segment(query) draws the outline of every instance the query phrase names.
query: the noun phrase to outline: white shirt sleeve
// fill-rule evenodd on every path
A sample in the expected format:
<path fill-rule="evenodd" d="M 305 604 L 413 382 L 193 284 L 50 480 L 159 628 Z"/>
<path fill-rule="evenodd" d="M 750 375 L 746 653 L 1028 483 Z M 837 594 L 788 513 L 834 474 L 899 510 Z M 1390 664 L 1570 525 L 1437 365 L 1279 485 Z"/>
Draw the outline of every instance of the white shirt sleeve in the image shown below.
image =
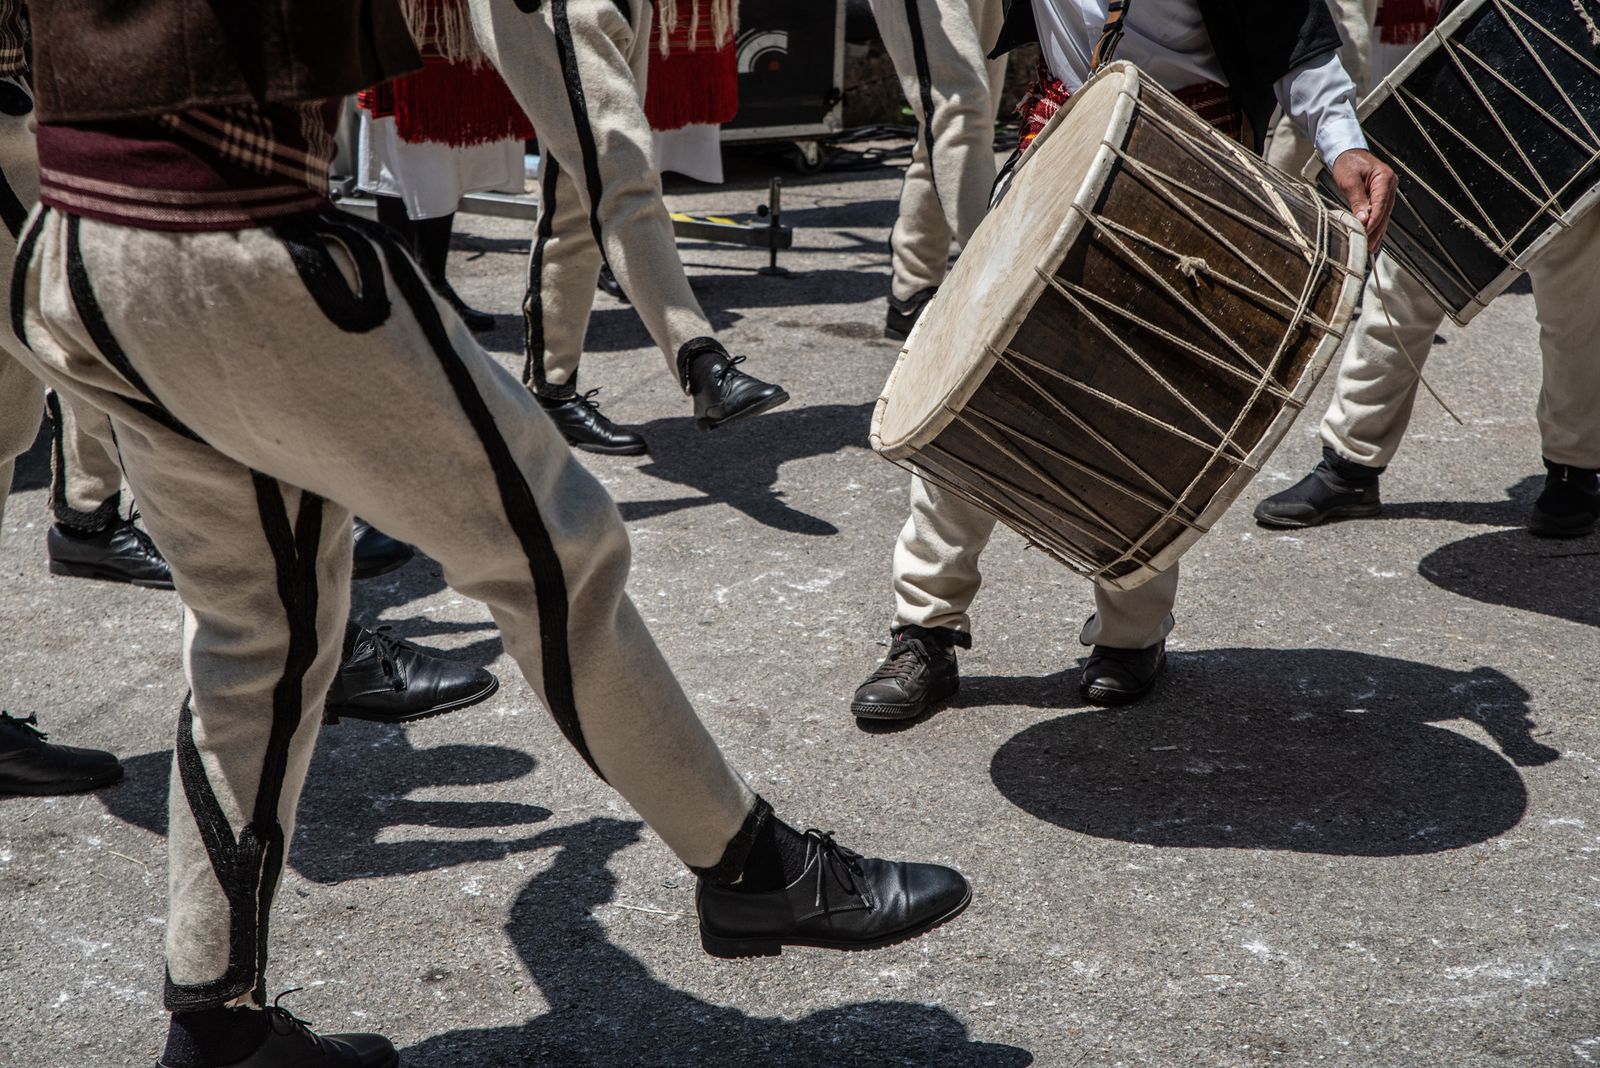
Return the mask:
<path fill-rule="evenodd" d="M 1353 82 L 1341 64 L 1335 51 L 1296 68 L 1276 84 L 1275 93 L 1280 105 L 1299 131 L 1313 144 L 1324 162 L 1330 168 L 1339 155 L 1350 149 L 1366 149 L 1368 145 L 1359 125 L 1355 109 L 1356 90 Z"/>

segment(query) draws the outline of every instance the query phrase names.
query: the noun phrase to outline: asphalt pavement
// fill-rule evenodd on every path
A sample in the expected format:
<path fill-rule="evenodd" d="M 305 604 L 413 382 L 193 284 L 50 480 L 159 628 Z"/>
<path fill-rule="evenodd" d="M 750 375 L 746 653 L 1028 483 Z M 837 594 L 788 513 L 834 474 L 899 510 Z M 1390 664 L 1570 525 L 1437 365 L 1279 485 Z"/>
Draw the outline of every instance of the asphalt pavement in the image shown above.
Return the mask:
<path fill-rule="evenodd" d="M 505 686 L 485 705 L 402 729 L 349 721 L 323 731 L 274 919 L 270 988 L 320 1029 L 378 1029 L 403 1047 L 406 1068 L 597 1065 L 1163 1065 L 1542 1066 L 1600 1064 L 1600 538 L 1542 542 L 1521 528 L 1542 474 L 1534 410 L 1540 376 L 1533 302 L 1525 287 L 1500 299 L 1468 329 L 1445 328 L 1429 376 L 1465 426 L 1424 397 L 1384 488 L 1382 517 L 1296 533 L 1258 529 L 1248 507 L 1310 469 L 1331 376 L 1243 501 L 1186 556 L 1169 673 L 1149 700 L 1119 712 L 1087 708 L 1076 693 L 1089 586 L 1003 530 L 988 551 L 961 693 L 948 709 L 898 730 L 864 730 L 848 712 L 848 695 L 881 656 L 891 609 L 889 555 L 907 508 L 906 476 L 866 448 L 871 409 L 898 351 L 881 334 L 901 156 L 787 179 L 784 220 L 798 227 L 787 278 L 759 274 L 763 253 L 701 243 L 680 246 L 696 292 L 729 345 L 794 399 L 758 421 L 705 434 L 629 306 L 598 295 L 581 379 L 613 418 L 642 428 L 650 456 L 584 460 L 615 496 L 634 539 L 633 595 L 715 736 L 782 816 L 867 852 L 946 861 L 970 874 L 977 896 L 965 916 L 926 937 L 870 955 L 793 949 L 777 959 L 719 962 L 698 948 L 689 873 L 570 749 L 502 648 L 485 610 L 448 589 L 430 559 L 356 587 L 355 615 L 499 673 Z M 24 460 L 0 536 L 0 707 L 38 714 L 54 740 L 115 749 L 128 765 L 126 782 L 91 796 L 0 801 L 0 1065 L 64 1067 L 150 1065 L 161 1043 L 167 768 L 183 683 L 176 595 L 47 575 L 48 455 L 42 444 Z M 500 316 L 486 347 L 518 373 L 529 224 L 464 215 L 450 268 L 463 296 Z M 746 161 L 725 188 L 673 183 L 676 210 L 749 211 L 764 196 L 767 163 Z"/>

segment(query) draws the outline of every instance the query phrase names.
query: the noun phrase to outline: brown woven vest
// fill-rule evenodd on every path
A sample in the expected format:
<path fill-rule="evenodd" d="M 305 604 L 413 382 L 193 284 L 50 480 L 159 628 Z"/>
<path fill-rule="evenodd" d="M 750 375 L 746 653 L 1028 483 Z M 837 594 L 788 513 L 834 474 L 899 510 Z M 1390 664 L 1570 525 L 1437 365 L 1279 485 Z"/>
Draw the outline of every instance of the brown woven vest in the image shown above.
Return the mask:
<path fill-rule="evenodd" d="M 249 103 L 288 103 L 344 95 L 419 69 L 421 62 L 397 0 L 29 0 L 34 44 L 34 78 L 40 122 L 67 123 L 138 117 L 203 107 Z"/>

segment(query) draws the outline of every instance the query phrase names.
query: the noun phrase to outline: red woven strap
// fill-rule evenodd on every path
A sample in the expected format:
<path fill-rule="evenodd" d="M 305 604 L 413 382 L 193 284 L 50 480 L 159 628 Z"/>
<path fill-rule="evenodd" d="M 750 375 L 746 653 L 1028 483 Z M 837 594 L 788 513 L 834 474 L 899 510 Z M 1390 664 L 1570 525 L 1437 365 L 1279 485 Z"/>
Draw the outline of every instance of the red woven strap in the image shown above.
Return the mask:
<path fill-rule="evenodd" d="M 1382 44 L 1409 45 L 1418 43 L 1432 30 L 1439 20 L 1443 0 L 1384 0 L 1376 21 Z"/>
<path fill-rule="evenodd" d="M 1174 95 L 1201 118 L 1227 136 L 1243 144 L 1249 145 L 1246 120 L 1237 97 L 1230 88 L 1213 82 L 1204 82 L 1177 91 Z M 1019 135 L 1019 151 L 1026 151 L 1034 142 L 1040 132 L 1072 95 L 1065 85 L 1051 74 L 1047 66 L 1041 61 L 1034 81 L 1027 88 L 1017 110 L 1021 120 Z"/>

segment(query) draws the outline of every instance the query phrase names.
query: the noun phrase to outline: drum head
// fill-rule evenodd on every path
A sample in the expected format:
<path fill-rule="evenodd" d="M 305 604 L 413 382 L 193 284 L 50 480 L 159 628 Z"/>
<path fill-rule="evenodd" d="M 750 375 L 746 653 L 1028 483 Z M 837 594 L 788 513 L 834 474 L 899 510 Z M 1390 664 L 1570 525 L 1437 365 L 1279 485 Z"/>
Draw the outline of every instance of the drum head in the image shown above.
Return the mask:
<path fill-rule="evenodd" d="M 1038 271 L 1052 272 L 1083 225 L 1083 216 L 1071 210 L 1075 202 L 1087 210 L 1096 203 L 1115 159 L 1102 142 L 1121 144 L 1138 94 L 1138 70 L 1127 63 L 1115 63 L 1098 74 L 1070 99 L 1015 171 L 1009 189 L 984 219 L 908 338 L 877 414 L 873 446 L 894 460 L 934 438 L 975 391 L 1034 304 L 1045 283 Z"/>

